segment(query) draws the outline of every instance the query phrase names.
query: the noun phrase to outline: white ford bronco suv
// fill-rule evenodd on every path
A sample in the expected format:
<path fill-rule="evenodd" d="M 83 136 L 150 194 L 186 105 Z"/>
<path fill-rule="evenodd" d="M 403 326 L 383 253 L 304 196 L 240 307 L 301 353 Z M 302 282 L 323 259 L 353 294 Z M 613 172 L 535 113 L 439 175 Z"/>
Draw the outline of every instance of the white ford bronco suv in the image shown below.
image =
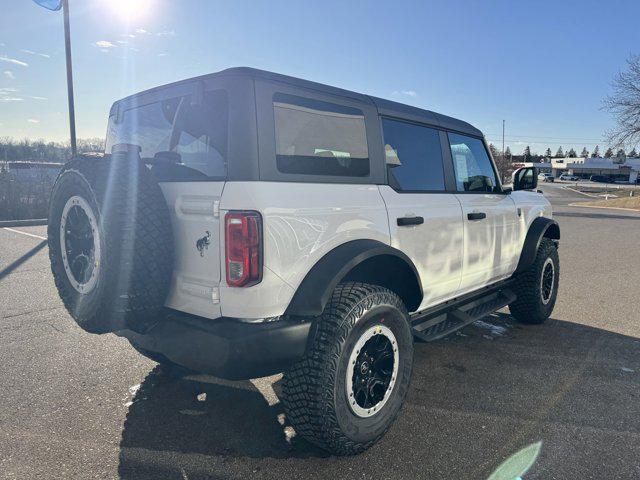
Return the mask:
<path fill-rule="evenodd" d="M 115 102 L 110 111 L 105 155 L 72 159 L 61 170 L 52 192 L 48 231 L 50 259 L 57 289 L 69 313 L 84 330 L 97 334 L 113 333 L 125 338 L 142 354 L 162 364 L 229 379 L 248 379 L 283 372 L 282 399 L 288 419 L 299 435 L 338 455 L 364 451 L 384 434 L 398 415 L 408 390 L 412 370 L 413 340 L 433 341 L 507 305 L 517 321 L 540 324 L 551 314 L 559 287 L 558 231 L 549 203 L 537 189 L 537 172 L 532 167 L 516 171 L 512 188 L 502 186 L 482 133 L 467 123 L 437 113 L 304 80 L 248 68 L 236 68 L 155 88 Z"/>

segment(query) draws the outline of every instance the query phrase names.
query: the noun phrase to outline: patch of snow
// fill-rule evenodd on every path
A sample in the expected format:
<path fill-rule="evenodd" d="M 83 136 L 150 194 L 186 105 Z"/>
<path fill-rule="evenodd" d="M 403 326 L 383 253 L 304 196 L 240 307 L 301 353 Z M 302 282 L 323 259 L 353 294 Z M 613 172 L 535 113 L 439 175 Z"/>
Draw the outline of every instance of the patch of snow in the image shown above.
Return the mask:
<path fill-rule="evenodd" d="M 262 378 L 260 379 L 255 379 L 250 381 L 252 385 L 256 388 L 263 397 L 269 406 L 277 405 L 280 401 L 275 392 L 273 388 L 273 383 L 272 379 L 268 378 Z"/>
<path fill-rule="evenodd" d="M 296 436 L 296 433 L 292 426 L 287 426 L 284 428 L 285 440 L 289 443 L 290 443 L 292 439 L 292 438 Z"/>
<path fill-rule="evenodd" d="M 474 321 L 474 326 L 488 330 L 489 330 L 492 335 L 497 335 L 499 336 L 504 334 L 507 332 L 507 328 L 497 325 L 492 324 L 481 320 Z"/>

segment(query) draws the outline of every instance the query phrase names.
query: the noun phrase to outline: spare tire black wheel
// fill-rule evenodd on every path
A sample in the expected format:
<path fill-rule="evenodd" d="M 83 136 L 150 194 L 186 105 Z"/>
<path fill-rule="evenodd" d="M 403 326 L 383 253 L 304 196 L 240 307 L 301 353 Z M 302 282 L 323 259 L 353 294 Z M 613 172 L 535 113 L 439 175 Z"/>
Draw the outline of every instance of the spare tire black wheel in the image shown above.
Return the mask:
<path fill-rule="evenodd" d="M 72 160 L 63 167 L 52 189 L 48 227 L 49 256 L 56 286 L 66 308 L 79 326 L 90 333 L 105 333 L 128 329 L 143 333 L 161 318 L 165 300 L 169 290 L 173 266 L 173 239 L 168 208 L 160 187 L 151 173 L 140 160 L 139 154 L 130 152 L 101 158 L 80 157 Z"/>

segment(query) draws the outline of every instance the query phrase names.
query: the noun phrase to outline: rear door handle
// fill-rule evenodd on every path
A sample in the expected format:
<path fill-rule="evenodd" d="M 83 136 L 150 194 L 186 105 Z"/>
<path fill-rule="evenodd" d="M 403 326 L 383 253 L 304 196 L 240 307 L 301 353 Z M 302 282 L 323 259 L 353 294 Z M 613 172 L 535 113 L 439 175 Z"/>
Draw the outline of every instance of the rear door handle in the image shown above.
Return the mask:
<path fill-rule="evenodd" d="M 424 223 L 424 218 L 420 216 L 417 216 L 413 217 L 401 217 L 397 218 L 397 225 L 400 226 L 405 226 L 420 225 Z"/>
<path fill-rule="evenodd" d="M 468 213 L 467 216 L 468 220 L 473 221 L 481 220 L 486 218 L 486 213 L 482 212 L 471 212 L 473 213 Z"/>

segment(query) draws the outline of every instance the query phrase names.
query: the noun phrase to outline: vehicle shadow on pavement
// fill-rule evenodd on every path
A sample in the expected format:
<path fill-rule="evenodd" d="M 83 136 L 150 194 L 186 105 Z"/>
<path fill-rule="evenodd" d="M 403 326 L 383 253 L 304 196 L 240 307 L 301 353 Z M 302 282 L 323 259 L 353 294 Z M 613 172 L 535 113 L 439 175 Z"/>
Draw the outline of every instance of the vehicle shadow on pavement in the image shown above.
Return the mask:
<path fill-rule="evenodd" d="M 328 454 L 303 440 L 287 438 L 282 403 L 270 405 L 261 392 L 250 381 L 212 383 L 172 378 L 163 373 L 162 368 L 158 366 L 148 374 L 137 393 L 126 418 L 121 442 L 120 477 L 141 479 L 182 478 L 181 469 L 166 468 L 172 463 L 168 455 L 166 464 L 157 452 L 178 452 L 189 456 L 200 455 L 224 457 L 279 458 L 327 457 Z"/>
<path fill-rule="evenodd" d="M 34 247 L 25 253 L 20 257 L 5 267 L 0 270 L 0 281 L 1 281 L 10 274 L 17 269 L 26 262 L 43 249 L 47 245 L 47 241 L 45 240 Z"/>
<path fill-rule="evenodd" d="M 640 339 L 578 324 L 551 319 L 543 325 L 519 325 L 507 314 L 497 313 L 442 340 L 428 344 L 416 344 L 413 382 L 404 408 L 398 420 L 381 442 L 359 456 L 335 459 L 296 436 L 288 440 L 282 406 L 277 400 L 269 401 L 250 381 L 208 384 L 172 379 L 158 374 L 158 367 L 148 374 L 129 409 L 121 439 L 119 472 L 122 479 L 173 479 L 261 477 L 278 478 L 487 478 L 505 459 L 527 445 L 543 440 L 542 454 L 528 478 L 610 478 L 615 471 L 617 478 L 630 478 L 640 472 L 637 459 L 640 454 L 640 418 L 637 407 L 640 384 Z M 198 401 L 196 394 L 206 392 L 206 401 Z"/>

